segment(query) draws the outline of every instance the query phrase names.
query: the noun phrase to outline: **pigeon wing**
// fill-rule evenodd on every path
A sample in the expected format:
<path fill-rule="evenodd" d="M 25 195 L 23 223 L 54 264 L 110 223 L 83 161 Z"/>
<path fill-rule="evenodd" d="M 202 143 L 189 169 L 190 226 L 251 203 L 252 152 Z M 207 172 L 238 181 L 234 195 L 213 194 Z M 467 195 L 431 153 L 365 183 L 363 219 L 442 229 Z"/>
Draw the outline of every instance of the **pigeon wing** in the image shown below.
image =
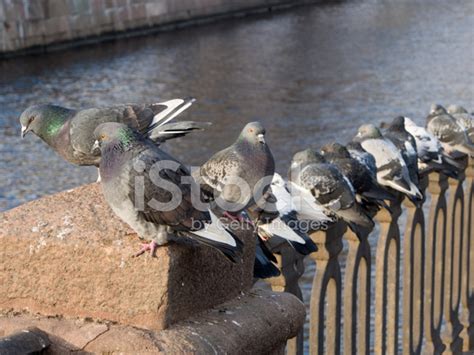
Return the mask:
<path fill-rule="evenodd" d="M 210 221 L 210 217 L 207 211 L 201 211 L 193 207 L 191 185 L 188 183 L 183 183 L 183 177 L 191 181 L 190 173 L 185 167 L 174 160 L 164 152 L 156 149 L 149 149 L 135 158 L 136 165 L 145 163 L 145 169 L 142 173 L 138 173 L 135 169 L 130 169 L 130 176 L 128 180 L 129 186 L 129 198 L 133 201 L 138 201 L 141 197 L 136 193 L 142 193 L 144 202 L 141 209 L 138 213 L 144 220 L 155 223 L 169 226 L 176 230 L 188 231 L 203 228 L 197 224 L 193 225 L 194 221 Z M 171 202 L 173 197 L 173 193 L 170 188 L 162 184 L 172 184 L 174 189 L 181 195 L 181 199 L 178 204 L 169 209 L 157 208 L 157 202 L 163 204 Z M 160 169 L 156 169 L 156 163 L 164 160 L 173 161 L 179 164 L 177 169 L 164 168 Z M 136 182 L 139 177 L 143 177 L 143 188 L 138 190 L 135 186 Z"/>

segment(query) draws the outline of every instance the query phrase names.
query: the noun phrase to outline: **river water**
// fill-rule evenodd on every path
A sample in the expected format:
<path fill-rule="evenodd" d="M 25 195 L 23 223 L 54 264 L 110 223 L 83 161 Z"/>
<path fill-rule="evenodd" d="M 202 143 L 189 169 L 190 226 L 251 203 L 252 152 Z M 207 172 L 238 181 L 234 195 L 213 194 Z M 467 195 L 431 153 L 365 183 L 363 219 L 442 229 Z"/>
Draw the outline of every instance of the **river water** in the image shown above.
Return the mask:
<path fill-rule="evenodd" d="M 194 96 L 198 101 L 182 118 L 213 122 L 213 126 L 206 131 L 167 144 L 166 149 L 187 164 L 200 164 L 213 153 L 231 143 L 246 122 L 259 119 L 267 128 L 268 141 L 277 162 L 277 170 L 284 174 L 293 153 L 308 146 L 316 147 L 334 140 L 344 142 L 351 138 L 358 126 L 365 122 L 379 122 L 403 113 L 422 123 L 431 103 L 458 103 L 474 110 L 474 2 L 470 0 L 450 1 L 338 1 L 288 10 L 152 35 L 46 54 L 0 61 L 0 211 L 12 208 L 23 202 L 96 180 L 95 168 L 75 167 L 61 160 L 37 138 L 31 135 L 23 141 L 19 138 L 20 130 L 17 119 L 22 110 L 33 104 L 51 102 L 74 108 L 82 108 L 126 102 L 154 102 L 177 97 Z M 308 280 L 303 283 L 306 291 L 310 285 Z"/>

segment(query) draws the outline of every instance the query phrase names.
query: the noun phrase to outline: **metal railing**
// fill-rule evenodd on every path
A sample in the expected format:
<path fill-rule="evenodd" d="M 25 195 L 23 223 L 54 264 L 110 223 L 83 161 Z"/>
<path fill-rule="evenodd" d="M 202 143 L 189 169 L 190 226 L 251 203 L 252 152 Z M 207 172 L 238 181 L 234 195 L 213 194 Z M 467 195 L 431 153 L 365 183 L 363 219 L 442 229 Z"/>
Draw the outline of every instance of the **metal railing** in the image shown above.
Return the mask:
<path fill-rule="evenodd" d="M 312 233 L 311 237 L 318 247 L 318 251 L 308 256 L 316 264 L 310 298 L 309 331 L 309 353 L 314 354 L 379 354 L 458 353 L 474 349 L 474 240 L 472 224 L 474 217 L 474 161 L 463 158 L 466 168 L 457 180 L 434 172 L 422 179 L 420 185 L 428 199 L 419 208 L 406 199 L 390 204 L 391 213 L 384 208 L 373 217 L 378 223 L 379 234 L 370 233 L 370 240 L 376 243 L 375 264 L 373 269 L 369 234 L 357 236 L 340 221 L 327 230 Z M 274 290 L 291 292 L 302 299 L 302 292 L 297 282 L 304 272 L 303 257 L 298 254 L 286 243 L 281 243 L 273 249 L 280 254 L 278 259 L 283 275 L 268 280 Z M 303 354 L 304 336 L 302 329 L 297 338 L 291 339 L 287 345 L 287 354 Z M 403 212 L 406 216 L 404 234 L 400 234 L 399 219 Z M 341 272 L 341 251 L 346 255 L 344 273 Z M 424 206 L 429 203 L 429 211 L 425 219 Z"/>

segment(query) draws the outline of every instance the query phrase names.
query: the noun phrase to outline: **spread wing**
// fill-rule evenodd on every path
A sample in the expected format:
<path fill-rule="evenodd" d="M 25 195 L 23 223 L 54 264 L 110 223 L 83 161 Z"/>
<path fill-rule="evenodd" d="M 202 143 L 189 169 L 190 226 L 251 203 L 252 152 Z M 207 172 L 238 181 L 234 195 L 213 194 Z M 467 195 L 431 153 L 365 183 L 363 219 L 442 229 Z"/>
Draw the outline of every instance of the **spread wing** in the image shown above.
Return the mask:
<path fill-rule="evenodd" d="M 78 111 L 71 121 L 70 132 L 70 140 L 75 155 L 84 155 L 88 156 L 92 155 L 99 156 L 98 152 L 94 154 L 91 151 L 94 141 L 93 133 L 96 127 L 102 123 L 109 122 L 119 122 L 133 128 L 144 135 L 149 131 L 150 125 L 154 125 L 154 120 L 158 119 L 162 116 L 168 117 L 169 112 L 173 107 L 168 106 L 163 103 L 157 103 L 155 104 L 127 104 L 101 108 L 92 108 Z M 178 104 L 184 101 L 180 99 L 170 100 Z"/>

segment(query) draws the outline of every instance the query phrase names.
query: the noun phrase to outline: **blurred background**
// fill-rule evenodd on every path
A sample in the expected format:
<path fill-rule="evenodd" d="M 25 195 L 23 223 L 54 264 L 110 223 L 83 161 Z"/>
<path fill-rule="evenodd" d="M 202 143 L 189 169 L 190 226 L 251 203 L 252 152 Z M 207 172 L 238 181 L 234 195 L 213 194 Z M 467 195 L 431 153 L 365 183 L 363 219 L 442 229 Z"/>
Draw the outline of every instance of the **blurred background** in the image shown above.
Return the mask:
<path fill-rule="evenodd" d="M 422 124 L 431 103 L 457 103 L 473 110 L 474 87 L 473 44 L 474 2 L 470 0 L 450 1 L 326 1 L 238 18 L 227 18 L 211 23 L 141 36 L 85 45 L 80 47 L 0 59 L 0 210 L 6 210 L 38 197 L 94 181 L 96 177 L 96 169 L 73 166 L 65 162 L 34 135 L 20 140 L 19 114 L 31 104 L 53 103 L 73 108 L 84 108 L 130 102 L 154 102 L 193 95 L 198 100 L 181 118 L 214 122 L 208 130 L 166 144 L 165 149 L 187 164 L 198 165 L 234 140 L 245 122 L 259 119 L 268 129 L 268 142 L 277 162 L 277 171 L 285 174 L 293 152 L 309 146 L 317 147 L 330 141 L 344 142 L 351 138 L 360 124 L 367 121 L 379 122 L 403 113 Z M 3 39 L 18 23 L 6 10 L 12 1 L 3 0 Z M 119 6 L 122 1 L 111 1 L 111 7 Z"/>

